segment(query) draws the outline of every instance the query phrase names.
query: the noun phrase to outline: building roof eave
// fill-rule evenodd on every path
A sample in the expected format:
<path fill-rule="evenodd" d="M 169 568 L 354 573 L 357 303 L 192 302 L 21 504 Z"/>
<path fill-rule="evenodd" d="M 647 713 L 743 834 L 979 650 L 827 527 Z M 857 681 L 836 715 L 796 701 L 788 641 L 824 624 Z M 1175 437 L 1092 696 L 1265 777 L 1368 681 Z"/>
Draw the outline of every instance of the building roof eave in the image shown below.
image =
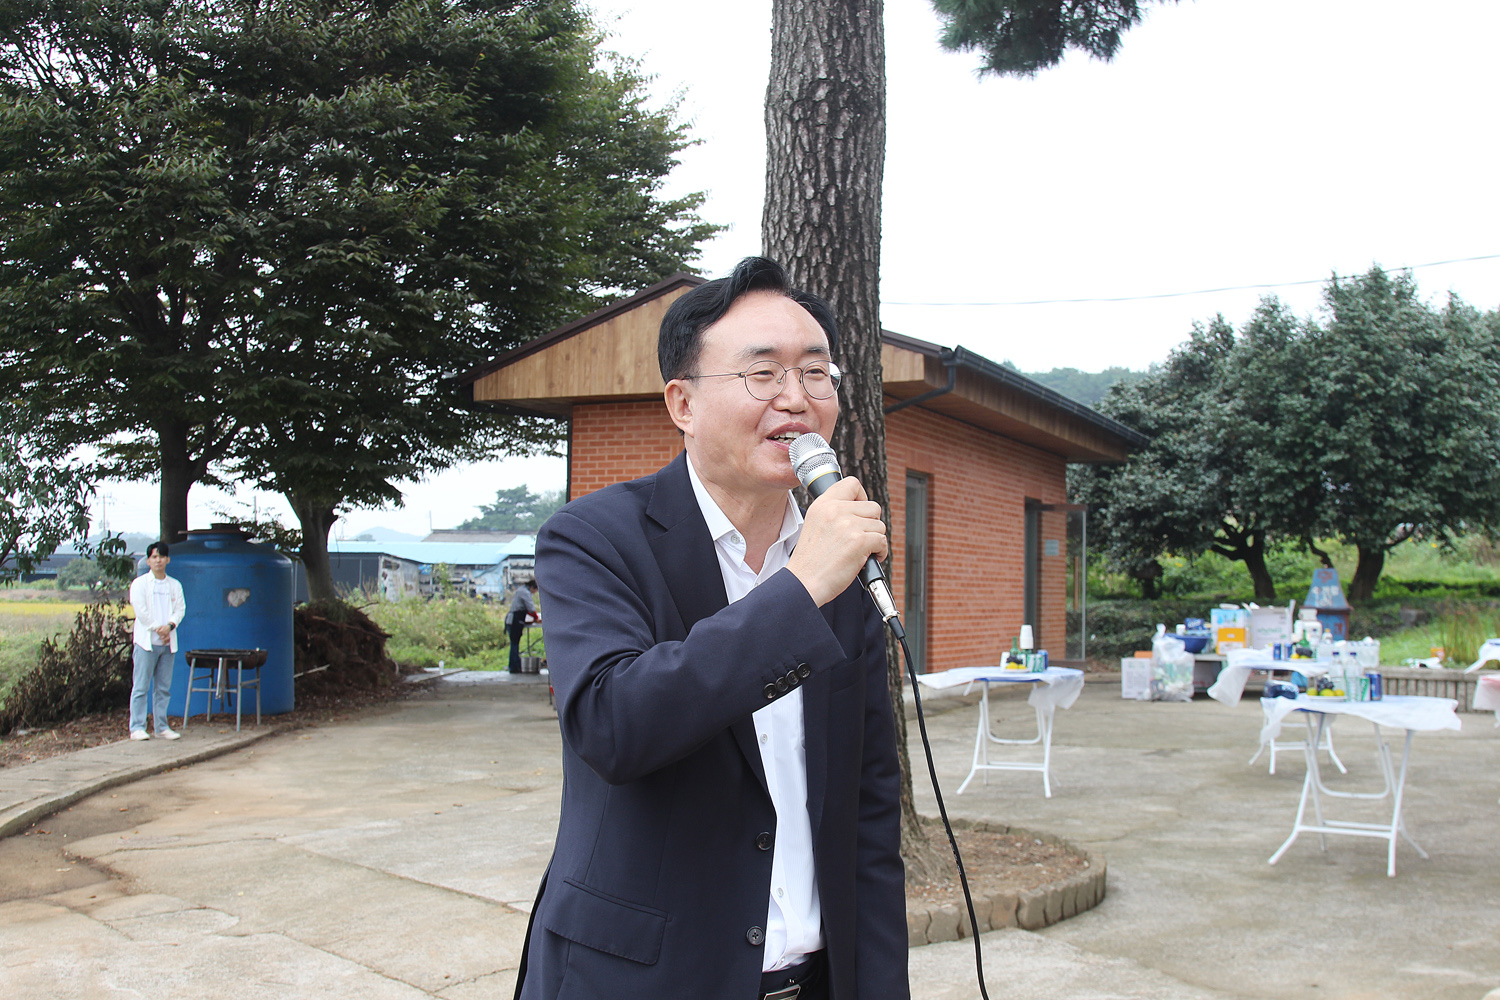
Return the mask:
<path fill-rule="evenodd" d="M 457 387 L 467 387 L 486 375 L 546 349 L 553 344 L 632 309 L 645 302 L 682 287 L 693 287 L 705 283 L 707 279 L 687 272 L 678 272 L 637 293 L 609 304 L 574 321 L 501 354 L 452 379 L 452 383 Z"/>

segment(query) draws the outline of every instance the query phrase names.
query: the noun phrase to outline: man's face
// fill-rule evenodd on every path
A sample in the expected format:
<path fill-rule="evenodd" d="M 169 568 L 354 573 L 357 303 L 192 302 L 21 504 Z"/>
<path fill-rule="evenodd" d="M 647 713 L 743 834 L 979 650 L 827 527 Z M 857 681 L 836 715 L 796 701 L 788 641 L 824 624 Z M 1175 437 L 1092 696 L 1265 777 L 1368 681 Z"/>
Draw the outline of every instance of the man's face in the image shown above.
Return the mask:
<path fill-rule="evenodd" d="M 789 461 L 789 448 L 796 435 L 812 431 L 830 439 L 838 414 L 837 394 L 827 399 L 813 399 L 804 392 L 797 372 L 788 372 L 779 395 L 768 401 L 753 397 L 740 377 L 714 377 L 672 381 L 667 390 L 668 408 L 676 424 L 684 431 L 686 446 L 701 479 L 747 501 L 780 493 L 798 484 Z M 787 297 L 769 292 L 753 292 L 738 299 L 718 322 L 703 331 L 700 355 L 694 374 L 738 373 L 769 359 L 789 368 L 830 360 L 827 336 L 809 312 Z"/>
<path fill-rule="evenodd" d="M 170 561 L 170 556 L 161 553 L 159 550 L 153 550 L 148 556 L 146 560 L 149 568 L 154 575 L 159 576 L 165 572 L 166 568 Z"/>

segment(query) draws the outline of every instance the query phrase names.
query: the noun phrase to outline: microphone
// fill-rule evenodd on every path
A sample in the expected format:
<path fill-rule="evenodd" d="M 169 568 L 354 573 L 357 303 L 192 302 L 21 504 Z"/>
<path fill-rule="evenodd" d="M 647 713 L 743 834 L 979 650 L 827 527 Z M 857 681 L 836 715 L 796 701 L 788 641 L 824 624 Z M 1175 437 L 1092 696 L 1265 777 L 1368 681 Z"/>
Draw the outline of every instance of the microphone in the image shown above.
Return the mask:
<path fill-rule="evenodd" d="M 799 480 L 815 500 L 843 477 L 836 454 L 823 437 L 815 433 L 808 432 L 800 435 L 790 446 L 790 458 L 793 469 Z M 877 561 L 871 555 L 858 576 L 869 593 L 881 616 L 898 638 L 904 637 L 904 630 L 901 624 L 886 580 Z"/>

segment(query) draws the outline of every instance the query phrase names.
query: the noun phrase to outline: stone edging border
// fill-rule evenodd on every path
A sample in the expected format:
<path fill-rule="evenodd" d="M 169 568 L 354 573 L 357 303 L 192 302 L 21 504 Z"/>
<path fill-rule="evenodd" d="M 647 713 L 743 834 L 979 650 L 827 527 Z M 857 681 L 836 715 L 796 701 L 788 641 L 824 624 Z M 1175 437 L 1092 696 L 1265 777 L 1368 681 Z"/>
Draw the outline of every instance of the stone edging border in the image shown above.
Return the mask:
<path fill-rule="evenodd" d="M 1087 869 L 1052 884 L 1020 892 L 999 892 L 987 897 L 976 897 L 973 902 L 980 933 L 1008 927 L 1037 930 L 1091 909 L 1105 898 L 1107 865 L 1104 858 L 1057 836 L 1002 824 L 953 819 L 954 828 L 1024 836 L 1059 846 L 1086 859 Z M 959 904 L 946 904 L 928 909 L 907 909 L 908 947 L 973 937 L 966 907 Z"/>

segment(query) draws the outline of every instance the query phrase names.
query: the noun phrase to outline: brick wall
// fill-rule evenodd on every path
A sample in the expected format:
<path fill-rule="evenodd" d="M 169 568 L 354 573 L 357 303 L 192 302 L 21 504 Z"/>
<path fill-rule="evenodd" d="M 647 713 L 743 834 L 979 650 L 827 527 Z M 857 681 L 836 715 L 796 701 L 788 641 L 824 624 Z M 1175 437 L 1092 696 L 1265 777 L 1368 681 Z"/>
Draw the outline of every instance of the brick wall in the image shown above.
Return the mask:
<path fill-rule="evenodd" d="M 886 426 L 893 543 L 892 588 L 900 606 L 905 596 L 906 472 L 926 473 L 929 480 L 929 560 L 927 670 L 999 663 L 1021 625 L 1024 611 L 1023 547 L 1025 499 L 1057 503 L 1067 500 L 1064 458 L 918 408 L 909 408 L 891 415 Z M 1063 659 L 1066 610 L 1065 555 L 1041 558 L 1041 619 L 1037 624 L 1037 645 L 1048 648 L 1054 660 Z M 1061 514 L 1043 514 L 1041 537 L 1059 539 L 1059 552 L 1066 552 Z"/>
<path fill-rule="evenodd" d="M 656 471 L 670 462 L 683 449 L 682 438 L 668 416 L 662 400 L 574 405 L 572 418 L 571 473 L 571 500 L 618 482 L 632 480 Z"/>
<path fill-rule="evenodd" d="M 1049 503 L 1066 502 L 1065 461 L 1058 456 L 915 407 L 893 414 L 886 426 L 893 544 L 892 589 L 899 606 L 905 597 L 905 494 L 908 469 L 929 476 L 929 617 L 926 662 L 928 670 L 998 663 L 1019 630 L 1024 610 L 1023 552 L 1025 499 L 1029 497 Z M 658 400 L 576 405 L 572 416 L 571 499 L 616 482 L 637 478 L 662 468 L 682 450 L 682 439 Z M 1064 556 L 1041 558 L 1041 614 L 1037 639 L 1058 659 L 1062 659 L 1065 622 Z M 1043 515 L 1041 537 L 1064 539 L 1062 515 Z"/>

